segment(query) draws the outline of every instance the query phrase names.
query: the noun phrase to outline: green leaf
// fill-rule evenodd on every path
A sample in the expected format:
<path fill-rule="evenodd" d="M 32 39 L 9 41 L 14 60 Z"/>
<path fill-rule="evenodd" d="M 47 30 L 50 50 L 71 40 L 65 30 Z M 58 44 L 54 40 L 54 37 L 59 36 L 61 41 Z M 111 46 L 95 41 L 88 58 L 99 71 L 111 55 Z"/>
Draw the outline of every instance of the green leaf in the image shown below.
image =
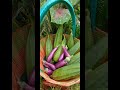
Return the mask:
<path fill-rule="evenodd" d="M 71 16 L 68 9 L 59 8 L 55 9 L 57 8 L 51 8 L 50 11 L 51 18 L 51 22 L 58 24 L 64 24 L 64 23 L 69 21 L 71 17 Z"/>

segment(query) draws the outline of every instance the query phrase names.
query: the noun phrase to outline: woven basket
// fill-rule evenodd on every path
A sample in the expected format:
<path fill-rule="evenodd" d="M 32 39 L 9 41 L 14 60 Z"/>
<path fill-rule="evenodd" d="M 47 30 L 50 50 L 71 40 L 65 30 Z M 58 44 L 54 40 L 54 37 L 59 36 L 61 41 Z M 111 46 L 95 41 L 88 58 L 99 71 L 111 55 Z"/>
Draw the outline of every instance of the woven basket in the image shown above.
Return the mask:
<path fill-rule="evenodd" d="M 52 85 L 52 86 L 63 86 L 63 87 L 67 87 L 75 84 L 80 83 L 80 76 L 76 78 L 67 81 L 56 81 L 52 79 L 45 73 L 44 72 L 40 72 L 40 76 L 42 76 L 45 79 L 44 83 L 47 83 L 46 85 L 50 86 L 49 85 Z M 44 59 L 45 56 L 45 52 L 46 50 L 45 50 L 45 47 L 46 47 L 46 39 L 47 39 L 47 36 L 43 38 L 40 40 L 41 45 L 40 45 L 40 69 L 42 69 L 44 71 L 44 67 L 43 67 L 43 64 L 42 61 Z M 52 34 L 50 34 L 50 37 L 52 41 L 52 43 L 55 43 L 53 41 L 55 37 L 55 35 Z M 66 39 L 68 39 L 69 35 L 65 34 Z M 76 38 L 76 37 L 74 41 L 76 42 L 76 41 L 79 41 L 79 39 Z M 47 82 L 45 82 L 46 80 Z M 47 82 L 49 82 L 49 84 Z M 51 83 L 51 84 L 50 84 Z"/>
<path fill-rule="evenodd" d="M 67 86 L 71 86 L 72 85 L 80 82 L 80 77 L 67 81 L 56 81 L 50 78 L 47 74 L 43 72 L 44 70 L 43 63 L 42 65 L 42 60 L 43 60 L 45 56 L 45 52 L 46 50 L 45 49 L 46 37 L 43 38 L 39 41 L 41 42 L 40 49 L 40 76 L 41 76 L 48 82 L 54 84 L 52 85 Z M 42 23 L 44 17 L 47 13 L 47 12 L 50 8 L 56 4 L 61 3 L 65 4 L 69 10 L 72 18 L 72 29 L 73 37 L 75 37 L 76 29 L 76 20 L 74 10 L 72 4 L 68 1 L 70 0 L 50 0 L 46 2 L 43 6 L 43 7 L 40 8 L 40 23 Z M 53 44 L 54 36 L 56 35 L 52 35 L 51 33 L 50 37 L 52 41 Z M 65 35 L 66 39 L 68 36 L 69 35 Z"/>

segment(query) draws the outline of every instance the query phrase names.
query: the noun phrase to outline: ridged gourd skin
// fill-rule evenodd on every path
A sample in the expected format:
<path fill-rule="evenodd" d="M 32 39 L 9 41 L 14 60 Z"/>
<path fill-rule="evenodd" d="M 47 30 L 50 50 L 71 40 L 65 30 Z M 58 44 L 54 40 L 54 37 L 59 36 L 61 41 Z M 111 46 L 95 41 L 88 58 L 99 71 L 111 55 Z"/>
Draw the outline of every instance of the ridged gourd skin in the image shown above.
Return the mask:
<path fill-rule="evenodd" d="M 69 50 L 71 48 L 74 46 L 74 41 L 72 33 L 71 33 L 68 39 L 67 45 Z"/>
<path fill-rule="evenodd" d="M 81 76 L 80 75 L 80 63 L 73 63 L 75 64 L 68 65 L 55 70 L 51 76 L 52 79 L 57 80 L 67 80 L 77 77 Z"/>
<path fill-rule="evenodd" d="M 76 42 L 72 48 L 68 50 L 69 54 L 72 55 L 76 54 L 78 50 L 79 52 L 80 48 L 80 41 L 79 41 L 77 42 Z"/>
<path fill-rule="evenodd" d="M 64 48 L 66 44 L 66 40 L 65 35 L 62 41 L 62 43 L 58 48 L 58 49 L 55 53 L 53 58 L 54 62 L 56 62 L 60 59 L 59 58 L 63 52 L 62 46 L 63 47 L 64 45 Z"/>
<path fill-rule="evenodd" d="M 69 65 L 75 63 L 80 63 L 80 52 L 79 52 L 72 57 L 71 58 L 69 62 L 68 63 Z"/>
<path fill-rule="evenodd" d="M 49 34 L 46 41 L 46 57 L 48 57 L 53 48 L 51 40 Z"/>
<path fill-rule="evenodd" d="M 55 53 L 53 58 L 54 62 L 57 62 L 59 58 L 63 51 L 62 46 L 63 45 L 60 45 Z"/>
<path fill-rule="evenodd" d="M 66 39 L 65 35 L 62 36 L 64 37 L 62 41 L 62 46 L 65 46 L 66 44 Z"/>
<path fill-rule="evenodd" d="M 54 48 L 55 48 L 61 44 L 62 40 L 63 30 L 63 26 L 61 25 L 58 29 L 55 36 L 54 44 Z"/>

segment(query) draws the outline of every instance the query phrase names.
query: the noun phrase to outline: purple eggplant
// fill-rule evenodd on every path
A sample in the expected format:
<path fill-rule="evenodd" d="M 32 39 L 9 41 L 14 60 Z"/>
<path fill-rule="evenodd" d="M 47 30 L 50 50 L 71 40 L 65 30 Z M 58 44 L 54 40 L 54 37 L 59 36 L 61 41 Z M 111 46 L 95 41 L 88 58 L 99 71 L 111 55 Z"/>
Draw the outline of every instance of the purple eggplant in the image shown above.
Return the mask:
<path fill-rule="evenodd" d="M 51 68 L 46 64 L 44 64 L 45 68 Z"/>
<path fill-rule="evenodd" d="M 35 86 L 35 70 L 34 68 L 29 78 L 28 83 L 30 86 Z"/>
<path fill-rule="evenodd" d="M 48 75 L 50 76 L 53 72 L 54 71 L 48 68 L 45 69 L 45 70 Z"/>
<path fill-rule="evenodd" d="M 59 62 L 55 64 L 56 69 L 64 66 L 67 64 L 67 61 L 63 60 L 61 61 L 59 61 Z"/>
<path fill-rule="evenodd" d="M 59 61 L 60 61 L 64 59 L 64 51 L 59 58 L 58 62 Z"/>
<path fill-rule="evenodd" d="M 56 49 L 55 47 L 49 55 L 47 59 L 47 63 L 48 61 L 50 63 L 54 55 L 54 54 L 58 48 L 57 46 Z"/>
<path fill-rule="evenodd" d="M 43 60 L 43 64 L 45 65 L 45 64 L 51 68 L 53 70 L 55 70 L 56 69 L 54 65 Z"/>
<path fill-rule="evenodd" d="M 63 46 L 63 50 L 66 57 L 70 57 L 70 55 L 66 48 L 66 47 Z"/>
<path fill-rule="evenodd" d="M 66 57 L 65 59 L 60 61 L 55 64 L 55 67 L 56 69 L 64 66 L 68 64 L 67 63 L 70 61 L 70 57 Z"/>

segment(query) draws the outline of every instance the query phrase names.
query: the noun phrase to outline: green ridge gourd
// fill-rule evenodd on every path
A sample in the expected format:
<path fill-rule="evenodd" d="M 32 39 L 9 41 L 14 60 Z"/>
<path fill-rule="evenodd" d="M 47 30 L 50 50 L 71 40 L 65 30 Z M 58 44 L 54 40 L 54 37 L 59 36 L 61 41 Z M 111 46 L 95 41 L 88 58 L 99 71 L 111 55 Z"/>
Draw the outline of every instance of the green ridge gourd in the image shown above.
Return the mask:
<path fill-rule="evenodd" d="M 48 57 L 53 48 L 51 40 L 49 34 L 46 42 L 46 57 Z"/>
<path fill-rule="evenodd" d="M 52 74 L 51 77 L 52 78 L 55 80 L 67 80 L 77 77 L 81 76 L 80 75 L 80 63 L 73 63 L 75 64 L 68 65 L 55 70 Z"/>

